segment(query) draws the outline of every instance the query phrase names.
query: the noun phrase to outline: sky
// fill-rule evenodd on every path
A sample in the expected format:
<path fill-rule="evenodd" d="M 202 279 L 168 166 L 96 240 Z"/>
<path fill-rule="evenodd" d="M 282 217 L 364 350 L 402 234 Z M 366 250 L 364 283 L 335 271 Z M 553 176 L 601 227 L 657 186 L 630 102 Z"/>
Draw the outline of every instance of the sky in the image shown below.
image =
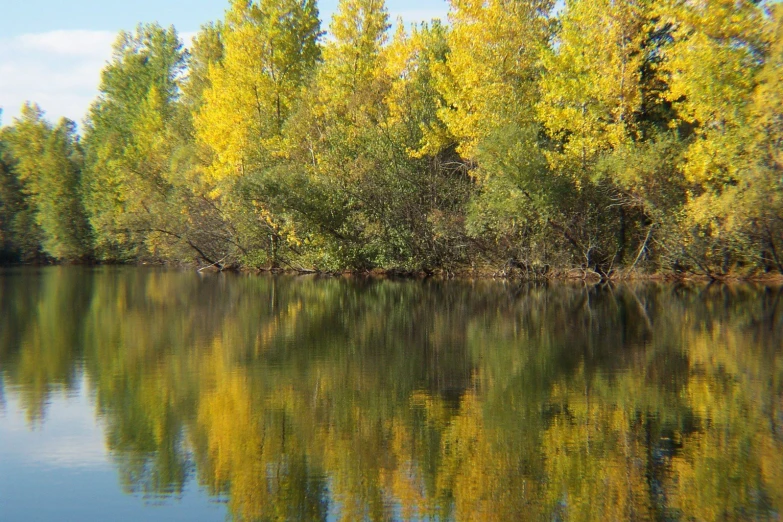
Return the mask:
<path fill-rule="evenodd" d="M 54 122 L 63 116 L 80 123 L 97 92 L 101 70 L 111 55 L 111 46 L 119 30 L 132 30 L 139 22 L 157 22 L 164 26 L 174 25 L 187 43 L 202 24 L 222 18 L 229 0 L 0 0 L 0 105 L 3 125 L 11 124 L 25 101 L 35 102 L 44 110 L 48 119 Z M 446 0 L 386 0 L 392 21 L 400 15 L 407 23 L 439 17 L 445 18 L 447 10 Z M 337 0 L 320 0 L 319 7 L 325 30 L 337 4 Z"/>

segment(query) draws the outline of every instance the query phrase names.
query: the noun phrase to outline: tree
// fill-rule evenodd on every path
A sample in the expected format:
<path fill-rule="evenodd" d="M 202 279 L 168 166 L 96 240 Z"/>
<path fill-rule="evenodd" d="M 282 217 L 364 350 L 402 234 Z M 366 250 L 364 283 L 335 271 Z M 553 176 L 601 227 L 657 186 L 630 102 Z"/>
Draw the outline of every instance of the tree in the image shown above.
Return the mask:
<path fill-rule="evenodd" d="M 602 0 L 598 2 L 572 0 L 567 3 L 564 12 L 559 16 L 560 28 L 557 38 L 557 46 L 545 53 L 543 61 L 545 69 L 541 84 L 542 99 L 538 106 L 539 116 L 549 135 L 558 143 L 548 155 L 554 173 L 575 177 L 580 182 L 587 182 L 593 172 L 591 167 L 602 152 L 618 148 L 637 138 L 639 127 L 638 117 L 643 100 L 642 72 L 645 56 L 643 49 L 646 35 L 645 26 L 650 19 L 644 2 Z"/>
<path fill-rule="evenodd" d="M 452 2 L 449 16 L 452 26 L 447 35 L 448 53 L 445 64 L 436 69 L 435 82 L 442 97 L 438 114 L 444 125 L 427 134 L 426 141 L 430 151 L 455 149 L 459 156 L 457 161 L 476 183 L 474 195 L 465 210 L 467 229 L 479 251 L 492 262 L 531 257 L 524 252 L 533 243 L 528 231 L 546 226 L 544 200 L 538 195 L 557 193 L 547 190 L 550 186 L 541 152 L 535 107 L 539 98 L 540 58 L 550 42 L 553 26 L 550 14 L 555 2 L 544 0 L 489 1 L 457 0 Z"/>
<path fill-rule="evenodd" d="M 257 171 L 270 164 L 274 140 L 278 138 L 302 87 L 308 79 L 321 52 L 317 44 L 320 32 L 317 8 L 313 0 L 263 0 L 259 3 L 234 0 L 228 13 L 223 33 L 223 58 L 209 67 L 209 86 L 204 92 L 204 102 L 195 119 L 199 140 L 208 146 L 213 153 L 208 180 L 218 182 L 227 178 L 234 180 L 243 175 Z"/>
<path fill-rule="evenodd" d="M 446 37 L 450 51 L 439 79 L 439 86 L 445 101 L 440 116 L 457 142 L 459 155 L 468 160 L 475 159 L 479 143 L 497 129 L 512 125 L 527 127 L 535 121 L 534 107 L 538 97 L 539 59 L 550 38 L 552 25 L 549 14 L 555 3 L 551 0 L 492 0 L 488 2 L 481 0 L 452 0 L 449 18 L 453 27 Z"/>
<path fill-rule="evenodd" d="M 154 25 L 141 25 L 132 33 L 122 32 L 116 41 L 112 60 L 102 73 L 99 97 L 90 109 L 85 140 L 87 171 L 86 205 L 93 228 L 97 231 L 96 242 L 102 257 L 125 259 L 144 255 L 148 245 L 154 252 L 156 239 L 163 235 L 178 234 L 174 230 L 183 213 L 174 198 L 174 186 L 180 181 L 171 168 L 172 155 L 182 135 L 178 117 L 179 82 L 184 69 L 186 55 L 174 29 L 165 29 Z M 154 241 L 144 246 L 148 238 Z"/>
<path fill-rule="evenodd" d="M 17 233 L 18 223 L 21 217 L 28 213 L 23 210 L 25 202 L 19 181 L 13 170 L 15 161 L 11 155 L 7 138 L 10 131 L 3 128 L 0 132 L 0 263 L 18 261 L 21 255 L 20 249 L 21 245 Z M 21 236 L 28 237 L 33 235 L 28 233 Z M 35 245 L 35 252 L 39 247 Z M 0 117 L 3 113 L 0 109 Z"/>
<path fill-rule="evenodd" d="M 76 260 L 89 255 L 91 248 L 91 236 L 81 199 L 81 180 L 82 158 L 74 123 L 64 119 L 55 129 L 43 119 L 43 112 L 35 105 L 25 104 L 9 135 L 10 150 L 15 160 L 14 171 L 29 202 L 36 223 L 41 231 L 41 248 L 52 258 L 60 260 Z"/>
<path fill-rule="evenodd" d="M 381 49 L 387 38 L 386 33 L 389 28 L 387 9 L 383 0 L 342 0 L 330 24 L 330 33 L 333 38 L 325 48 L 325 74 L 337 83 L 332 88 L 346 92 L 356 92 L 371 82 L 376 75 Z"/>
<path fill-rule="evenodd" d="M 183 98 L 191 113 L 196 114 L 204 102 L 204 93 L 211 86 L 210 67 L 216 67 L 221 63 L 224 55 L 224 35 L 225 28 L 222 22 L 204 24 L 193 39 L 189 54 L 187 78 L 183 86 Z"/>
<path fill-rule="evenodd" d="M 748 99 L 742 125 L 730 131 L 731 139 L 736 141 L 729 150 L 721 150 L 721 154 L 734 154 L 727 159 L 736 170 L 734 176 L 722 186 L 708 188 L 703 196 L 694 200 L 691 209 L 698 224 L 708 219 L 704 214 L 708 211 L 720 237 L 727 238 L 734 257 L 745 261 L 752 269 L 759 268 L 783 272 L 782 252 L 783 242 L 783 156 L 783 82 L 779 73 L 783 64 L 783 7 L 776 5 L 765 25 L 764 37 L 767 44 L 763 64 L 754 79 L 754 88 Z M 705 199 L 711 203 L 704 209 Z"/>
<path fill-rule="evenodd" d="M 285 168 L 288 176 L 276 176 L 277 194 L 290 195 L 279 201 L 291 212 L 297 224 L 297 237 L 315 246 L 308 262 L 327 269 L 342 266 L 367 267 L 372 254 L 362 250 L 363 246 L 373 249 L 363 232 L 371 228 L 361 211 L 368 203 L 361 193 L 362 177 L 376 166 L 372 141 L 378 139 L 377 126 L 384 116 L 383 98 L 388 87 L 382 75 L 381 54 L 388 27 L 386 4 L 380 0 L 342 0 L 329 28 L 333 38 L 323 47 L 324 58 L 295 113 L 286 126 L 285 154 L 290 160 Z"/>
<path fill-rule="evenodd" d="M 547 134 L 546 156 L 549 169 L 554 176 L 562 176 L 572 184 L 571 193 L 578 195 L 579 218 L 563 217 L 562 222 L 573 240 L 572 245 L 590 266 L 593 261 L 600 272 L 620 263 L 636 263 L 641 254 L 649 254 L 650 246 L 670 217 L 667 212 L 683 203 L 683 192 L 673 174 L 676 170 L 669 158 L 677 155 L 665 115 L 663 85 L 656 68 L 661 48 L 668 33 L 665 28 L 656 30 L 653 3 L 633 0 L 593 2 L 574 0 L 567 2 L 559 17 L 560 26 L 555 45 L 544 54 L 540 101 L 537 106 L 538 116 Z"/>
<path fill-rule="evenodd" d="M 204 92 L 204 102 L 194 117 L 198 142 L 203 146 L 206 166 L 200 182 L 217 207 L 233 221 L 243 250 L 244 262 L 257 266 L 279 267 L 283 250 L 299 243 L 294 225 L 279 204 L 274 185 L 285 182 L 286 172 L 277 168 L 281 160 L 282 136 L 283 129 L 313 72 L 320 55 L 318 40 L 321 35 L 317 9 L 314 0 L 265 0 L 258 2 L 233 1 L 223 28 L 223 54 L 221 60 L 210 65 L 208 77 L 209 86 Z"/>
<path fill-rule="evenodd" d="M 672 0 L 658 4 L 659 25 L 670 25 L 670 41 L 662 48 L 660 69 L 665 76 L 668 87 L 665 97 L 672 103 L 683 126 L 692 130 L 682 167 L 682 174 L 690 189 L 679 232 L 682 255 L 686 263 L 710 275 L 724 274 L 736 267 L 737 263 L 748 263 L 742 254 L 749 251 L 739 235 L 736 221 L 726 212 L 737 203 L 736 186 L 745 178 L 749 160 L 744 145 L 749 139 L 750 122 L 748 110 L 758 73 L 764 64 L 767 45 L 765 30 L 768 26 L 763 7 L 754 1 L 727 2 L 716 0 L 698 3 Z"/>

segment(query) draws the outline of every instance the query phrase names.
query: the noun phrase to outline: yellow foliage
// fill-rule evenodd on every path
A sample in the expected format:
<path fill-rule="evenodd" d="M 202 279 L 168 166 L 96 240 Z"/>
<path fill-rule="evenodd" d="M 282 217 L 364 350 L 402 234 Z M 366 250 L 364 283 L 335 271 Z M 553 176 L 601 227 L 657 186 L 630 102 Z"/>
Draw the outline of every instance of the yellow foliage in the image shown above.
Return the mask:
<path fill-rule="evenodd" d="M 449 131 L 458 141 L 458 152 L 466 159 L 475 159 L 477 144 L 494 129 L 509 124 L 524 126 L 534 121 L 535 115 L 533 108 L 538 96 L 538 81 L 537 63 L 549 37 L 550 25 L 548 14 L 555 3 L 550 0 L 452 0 L 449 18 L 452 28 L 447 37 L 450 50 L 446 64 L 438 69 L 437 84 L 445 99 L 445 105 L 441 108 L 440 116 Z M 438 136 L 431 136 L 431 141 L 439 143 Z"/>
<path fill-rule="evenodd" d="M 540 120 L 552 136 L 564 143 L 562 151 L 547 153 L 554 172 L 564 170 L 581 174 L 601 152 L 618 148 L 635 138 L 636 128 L 635 113 L 639 111 L 642 102 L 641 69 L 645 57 L 642 46 L 646 30 L 645 24 L 649 14 L 644 2 L 616 2 L 612 0 L 584 1 L 575 0 L 568 3 L 560 17 L 561 25 L 557 47 L 545 53 L 542 61 L 544 72 L 541 84 L 542 99 L 537 107 Z"/>
<path fill-rule="evenodd" d="M 208 171 L 208 181 L 217 182 L 259 170 L 270 163 L 271 158 L 278 149 L 282 129 L 319 55 L 316 41 L 320 34 L 316 8 L 312 1 L 300 2 L 293 0 L 262 0 L 259 5 L 255 3 L 235 2 L 227 17 L 228 23 L 223 33 L 224 52 L 222 61 L 209 67 L 210 86 L 205 90 L 203 105 L 194 117 L 198 139 L 213 151 L 213 161 Z"/>

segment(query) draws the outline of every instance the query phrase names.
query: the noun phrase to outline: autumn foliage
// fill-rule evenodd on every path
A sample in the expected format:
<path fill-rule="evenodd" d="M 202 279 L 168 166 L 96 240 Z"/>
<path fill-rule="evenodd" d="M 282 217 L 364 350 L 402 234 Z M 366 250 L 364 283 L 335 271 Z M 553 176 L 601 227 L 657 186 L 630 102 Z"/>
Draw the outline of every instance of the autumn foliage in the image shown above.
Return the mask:
<path fill-rule="evenodd" d="M 68 121 L 52 127 L 33 104 L 0 135 L 0 258 L 121 261 L 152 260 L 232 267 L 332 270 L 381 268 L 424 272 L 473 269 L 543 275 L 559 268 L 610 277 L 639 272 L 695 273 L 718 278 L 783 272 L 783 152 L 783 83 L 783 10 L 779 4 L 740 0 L 569 0 L 563 6 L 550 0 L 451 0 L 448 20 L 393 28 L 383 0 L 342 0 L 325 33 L 314 0 L 231 1 L 223 21 L 205 25 L 186 51 L 173 28 L 145 25 L 120 35 L 80 137 Z"/>

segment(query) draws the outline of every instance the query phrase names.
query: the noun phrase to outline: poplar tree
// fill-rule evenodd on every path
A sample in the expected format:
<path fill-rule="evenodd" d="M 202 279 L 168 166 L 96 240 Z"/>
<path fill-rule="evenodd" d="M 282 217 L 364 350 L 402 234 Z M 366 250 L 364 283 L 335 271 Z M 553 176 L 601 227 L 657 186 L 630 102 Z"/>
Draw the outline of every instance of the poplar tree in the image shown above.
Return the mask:
<path fill-rule="evenodd" d="M 672 151 L 670 147 L 653 145 L 668 143 L 667 130 L 648 120 L 662 102 L 659 95 L 654 61 L 660 49 L 660 36 L 653 30 L 654 20 L 651 3 L 644 0 L 598 1 L 570 0 L 560 14 L 556 45 L 546 51 L 542 60 L 544 70 L 541 82 L 541 99 L 537 106 L 538 116 L 547 134 L 546 157 L 550 173 L 572 184 L 568 192 L 578 197 L 578 215 L 567 218 L 569 241 L 580 256 L 610 265 L 621 263 L 641 247 L 646 253 L 654 227 L 661 227 L 661 210 L 656 205 L 671 199 L 669 206 L 682 201 L 673 190 L 660 195 L 648 193 L 649 173 L 644 171 L 651 162 L 654 176 L 658 180 L 669 175 L 670 166 L 660 153 Z M 634 235 L 640 236 L 637 242 L 631 241 Z"/>
<path fill-rule="evenodd" d="M 478 143 L 496 130 L 509 125 L 528 127 L 535 122 L 535 104 L 538 99 L 539 60 L 542 52 L 548 44 L 552 27 L 549 14 L 555 4 L 552 0 L 451 0 L 449 18 L 453 27 L 446 37 L 450 51 L 438 82 L 446 103 L 439 114 L 458 143 L 458 151 L 462 157 L 471 160 L 476 159 Z"/>
<path fill-rule="evenodd" d="M 450 3 L 449 19 L 452 27 L 447 36 L 449 51 L 444 65 L 437 70 L 434 81 L 444 100 L 438 113 L 445 127 L 428 134 L 427 143 L 430 150 L 446 150 L 455 146 L 464 172 L 468 172 L 477 185 L 476 194 L 465 210 L 467 229 L 481 249 L 504 260 L 529 257 L 523 250 L 534 248 L 531 232 L 545 229 L 548 200 L 561 198 L 546 174 L 546 165 L 539 144 L 540 132 L 535 109 L 540 96 L 541 55 L 550 44 L 554 26 L 550 14 L 555 3 L 548 0 L 479 1 L 475 0 L 455 0 Z"/>
<path fill-rule="evenodd" d="M 705 193 L 713 203 L 705 212 L 712 212 L 713 223 L 720 223 L 720 230 L 733 249 L 732 255 L 751 267 L 783 272 L 783 74 L 783 6 L 779 5 L 773 7 L 764 27 L 765 52 L 763 65 L 754 79 L 755 86 L 749 98 L 743 126 L 732 133 L 737 142 L 736 156 L 727 158 L 738 168 L 733 180 L 717 190 L 713 188 Z M 692 202 L 693 208 L 699 208 L 705 196 Z M 704 223 L 706 217 L 702 216 L 699 222 Z M 717 227 L 713 225 L 713 233 Z"/>
<path fill-rule="evenodd" d="M 669 0 L 658 5 L 659 23 L 672 26 L 670 43 L 663 47 L 660 68 L 665 75 L 668 86 L 665 96 L 673 105 L 679 119 L 690 132 L 681 172 L 689 191 L 676 241 L 688 265 L 711 275 L 726 273 L 745 261 L 735 254 L 748 250 L 739 233 L 744 219 L 735 212 L 740 188 L 748 174 L 749 162 L 746 146 L 749 140 L 752 126 L 749 116 L 749 109 L 758 74 L 764 65 L 767 43 L 765 32 L 768 22 L 762 6 L 752 0 L 692 2 Z"/>
<path fill-rule="evenodd" d="M 283 157 L 283 130 L 313 73 L 320 56 L 318 41 L 321 35 L 317 8 L 314 0 L 262 0 L 258 2 L 232 1 L 222 29 L 222 57 L 209 65 L 208 86 L 204 91 L 202 105 L 194 117 L 198 141 L 203 147 L 207 159 L 201 183 L 222 213 L 230 216 L 246 263 L 256 266 L 279 266 L 285 249 L 299 243 L 295 226 L 280 201 L 277 185 L 286 183 L 290 174 L 279 167 Z"/>
<path fill-rule="evenodd" d="M 133 33 L 122 32 L 115 43 L 111 61 L 102 72 L 99 97 L 90 109 L 85 139 L 87 155 L 86 204 L 93 228 L 97 231 L 96 242 L 103 257 L 120 259 L 139 256 L 154 250 L 164 236 L 176 237 L 177 221 L 183 217 L 175 196 L 180 177 L 171 168 L 172 155 L 183 136 L 178 102 L 180 95 L 179 85 L 184 69 L 186 56 L 175 30 L 153 25 L 139 25 Z"/>
<path fill-rule="evenodd" d="M 559 18 L 560 24 L 556 46 L 543 55 L 544 72 L 541 83 L 542 100 L 538 104 L 538 115 L 550 136 L 558 144 L 546 155 L 555 173 L 574 177 L 581 181 L 589 179 L 592 167 L 602 153 L 624 146 L 638 137 L 639 127 L 637 117 L 641 112 L 643 95 L 642 76 L 645 54 L 642 47 L 646 36 L 645 25 L 650 21 L 645 2 L 602 0 L 594 1 L 570 0 Z"/>
<path fill-rule="evenodd" d="M 386 43 L 389 26 L 387 9 L 384 0 L 341 0 L 329 27 L 332 38 L 325 47 L 324 55 L 325 61 L 323 75 L 334 82 L 332 86 L 333 90 L 342 94 L 355 93 L 371 82 L 377 73 L 382 46 Z M 332 102 L 338 98 L 332 94 Z"/>
<path fill-rule="evenodd" d="M 369 266 L 377 253 L 376 233 L 383 227 L 365 212 L 376 205 L 368 190 L 373 184 L 372 178 L 388 166 L 386 158 L 378 158 L 381 124 L 385 116 L 383 100 L 389 86 L 384 76 L 382 48 L 387 41 L 388 15 L 384 0 L 341 0 L 329 28 L 331 37 L 324 46 L 323 60 L 297 112 L 286 128 L 287 155 L 296 164 L 291 167 L 296 174 L 297 186 L 291 188 L 296 196 L 288 199 L 287 206 L 293 210 L 304 229 L 300 235 L 314 247 L 311 262 L 321 267 L 354 266 Z"/>
<path fill-rule="evenodd" d="M 197 113 L 204 102 L 204 92 L 211 86 L 210 67 L 216 67 L 222 62 L 224 51 L 224 34 L 225 28 L 222 22 L 204 24 L 194 38 L 189 53 L 187 79 L 183 85 L 183 100 L 189 108 L 191 115 Z"/>
<path fill-rule="evenodd" d="M 271 154 L 294 105 L 321 54 L 317 42 L 321 32 L 315 0 L 264 0 L 257 2 L 234 0 L 227 14 L 223 37 L 222 60 L 209 66 L 209 86 L 204 92 L 204 103 L 195 118 L 198 139 L 213 151 L 212 163 L 209 168 L 209 180 L 216 182 L 258 171 L 271 163 Z"/>
<path fill-rule="evenodd" d="M 37 105 L 25 104 L 9 135 L 10 148 L 15 161 L 14 171 L 21 185 L 37 225 L 41 232 L 41 248 L 48 255 L 57 260 L 77 260 L 90 254 L 90 233 L 81 202 L 81 153 L 78 148 L 75 124 L 64 118 L 55 129 L 43 118 L 43 113 Z"/>

